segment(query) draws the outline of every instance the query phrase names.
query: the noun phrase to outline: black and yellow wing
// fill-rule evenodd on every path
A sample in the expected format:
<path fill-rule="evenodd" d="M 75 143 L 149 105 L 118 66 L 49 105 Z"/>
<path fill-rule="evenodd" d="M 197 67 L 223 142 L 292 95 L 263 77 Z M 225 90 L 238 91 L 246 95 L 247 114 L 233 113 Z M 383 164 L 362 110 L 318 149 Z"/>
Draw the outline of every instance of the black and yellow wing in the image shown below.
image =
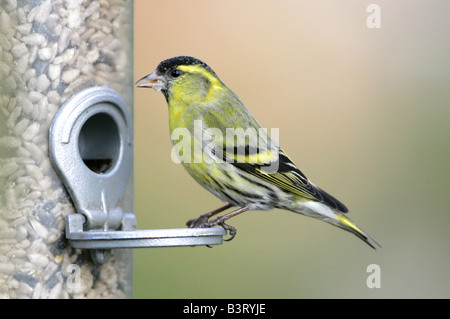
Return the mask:
<path fill-rule="evenodd" d="M 282 190 L 299 196 L 321 202 L 332 208 L 344 213 L 348 212 L 347 207 L 334 197 L 313 184 L 307 178 L 289 158 L 282 150 L 278 150 L 268 151 L 269 150 L 256 151 L 252 153 L 239 152 L 239 150 L 234 149 L 232 154 L 229 150 L 225 152 L 227 158 L 233 157 L 232 165 L 260 179 L 277 186 Z M 244 155 L 235 155 L 237 154 L 246 154 Z"/>

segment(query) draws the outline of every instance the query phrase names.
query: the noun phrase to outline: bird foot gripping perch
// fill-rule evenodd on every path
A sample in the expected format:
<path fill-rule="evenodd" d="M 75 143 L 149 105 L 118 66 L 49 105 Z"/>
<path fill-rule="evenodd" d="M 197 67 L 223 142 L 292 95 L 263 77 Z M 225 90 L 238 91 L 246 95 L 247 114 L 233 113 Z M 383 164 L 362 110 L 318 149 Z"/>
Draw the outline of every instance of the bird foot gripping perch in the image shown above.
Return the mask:
<path fill-rule="evenodd" d="M 223 206 L 209 212 L 203 214 L 196 218 L 191 219 L 186 222 L 186 225 L 190 228 L 195 228 L 212 227 L 212 224 L 210 227 L 208 224 L 208 219 L 217 214 L 233 206 L 231 204 L 227 204 Z"/>
<path fill-rule="evenodd" d="M 231 207 L 232 207 L 231 203 L 217 209 L 201 215 L 199 217 L 188 220 L 185 224 L 190 228 L 208 228 L 213 227 L 218 225 L 222 227 L 225 231 L 229 233 L 230 237 L 224 241 L 231 241 L 235 236 L 237 232 L 236 228 L 232 226 L 225 223 L 225 221 L 235 216 L 244 212 L 248 211 L 248 207 L 245 206 L 211 220 L 209 218 Z"/>

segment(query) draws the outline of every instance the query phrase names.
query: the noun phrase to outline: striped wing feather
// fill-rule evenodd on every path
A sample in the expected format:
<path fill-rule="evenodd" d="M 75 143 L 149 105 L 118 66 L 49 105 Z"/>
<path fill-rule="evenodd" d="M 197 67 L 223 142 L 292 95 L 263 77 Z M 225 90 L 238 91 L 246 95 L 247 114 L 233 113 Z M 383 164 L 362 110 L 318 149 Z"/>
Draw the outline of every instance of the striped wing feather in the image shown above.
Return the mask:
<path fill-rule="evenodd" d="M 232 162 L 232 164 L 246 172 L 274 185 L 287 192 L 310 199 L 322 202 L 332 208 L 344 213 L 348 212 L 347 207 L 338 200 L 309 181 L 306 177 L 281 149 L 278 153 L 278 163 L 269 162 L 251 163 L 239 161 Z M 268 173 L 264 168 L 270 165 L 279 167 L 275 173 Z"/>

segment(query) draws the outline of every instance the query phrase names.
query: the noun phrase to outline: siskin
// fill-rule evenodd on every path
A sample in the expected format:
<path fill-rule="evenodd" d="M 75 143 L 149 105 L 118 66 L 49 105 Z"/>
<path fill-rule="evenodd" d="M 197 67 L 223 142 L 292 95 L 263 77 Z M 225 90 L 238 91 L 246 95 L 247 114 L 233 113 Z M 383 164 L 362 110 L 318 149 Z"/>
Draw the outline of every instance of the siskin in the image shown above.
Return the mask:
<path fill-rule="evenodd" d="M 345 215 L 348 211 L 347 207 L 338 200 L 309 181 L 278 145 L 276 141 L 267 134 L 236 95 L 224 84 L 207 64 L 195 58 L 187 56 L 179 56 L 162 61 L 154 71 L 136 82 L 137 87 L 152 88 L 163 93 L 169 107 L 169 125 L 172 136 L 179 130 L 188 134 L 186 139 L 194 152 L 185 148 L 180 150 L 180 143 L 174 144 L 182 158 L 181 163 L 192 177 L 202 186 L 227 204 L 224 206 L 188 221 L 187 227 L 209 227 L 220 225 L 230 233 L 232 240 L 236 233 L 236 228 L 225 223 L 229 218 L 250 210 L 266 210 L 277 208 L 288 210 L 324 221 L 353 233 L 373 248 L 378 244 Z M 235 210 L 210 220 L 210 218 L 232 207 L 238 207 Z M 200 149 L 200 160 L 194 150 Z M 195 132 L 199 127 L 201 135 Z"/>

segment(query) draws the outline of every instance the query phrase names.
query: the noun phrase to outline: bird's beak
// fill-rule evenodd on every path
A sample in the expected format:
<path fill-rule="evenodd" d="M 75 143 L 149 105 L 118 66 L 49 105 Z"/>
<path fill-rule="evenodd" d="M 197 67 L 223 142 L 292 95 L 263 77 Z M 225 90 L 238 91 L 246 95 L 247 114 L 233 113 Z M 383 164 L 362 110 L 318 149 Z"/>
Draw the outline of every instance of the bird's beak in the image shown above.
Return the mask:
<path fill-rule="evenodd" d="M 136 82 L 135 85 L 140 88 L 152 88 L 156 90 L 157 91 L 159 91 L 166 88 L 167 82 L 164 78 L 163 76 L 159 75 L 157 71 L 154 71 Z"/>

